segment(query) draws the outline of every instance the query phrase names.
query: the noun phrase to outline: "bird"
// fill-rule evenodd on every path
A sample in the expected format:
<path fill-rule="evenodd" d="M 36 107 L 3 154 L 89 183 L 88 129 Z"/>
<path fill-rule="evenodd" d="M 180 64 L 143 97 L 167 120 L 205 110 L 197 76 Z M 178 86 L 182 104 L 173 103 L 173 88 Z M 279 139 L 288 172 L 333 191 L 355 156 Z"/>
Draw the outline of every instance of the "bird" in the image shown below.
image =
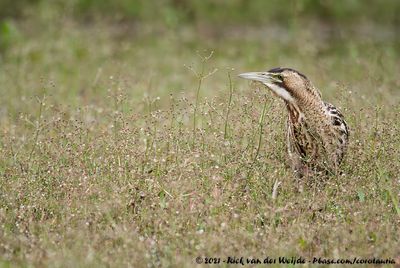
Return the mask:
<path fill-rule="evenodd" d="M 287 111 L 287 145 L 289 164 L 297 178 L 312 177 L 319 175 L 325 176 L 335 174 L 340 170 L 340 165 L 346 153 L 349 140 L 349 128 L 341 111 L 333 105 L 323 100 L 320 92 L 306 76 L 295 69 L 278 67 L 268 71 L 254 72 L 248 72 L 237 75 L 242 78 L 258 82 L 263 85 L 284 101 Z"/>

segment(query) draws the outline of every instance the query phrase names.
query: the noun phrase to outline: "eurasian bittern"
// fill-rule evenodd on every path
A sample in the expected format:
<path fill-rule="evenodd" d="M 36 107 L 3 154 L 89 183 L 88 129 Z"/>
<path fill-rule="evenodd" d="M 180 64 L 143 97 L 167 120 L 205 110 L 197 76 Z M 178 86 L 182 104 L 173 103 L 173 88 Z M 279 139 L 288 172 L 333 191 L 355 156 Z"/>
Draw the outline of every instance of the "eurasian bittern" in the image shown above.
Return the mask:
<path fill-rule="evenodd" d="M 240 74 L 239 77 L 260 82 L 268 88 L 275 94 L 284 100 L 288 113 L 287 135 L 288 151 L 291 165 L 296 175 L 301 177 L 324 173 L 335 173 L 338 169 L 339 164 L 342 160 L 347 148 L 349 133 L 347 125 L 342 114 L 336 107 L 329 103 L 323 101 L 319 91 L 306 76 L 293 69 L 287 68 L 275 68 L 265 72 L 252 72 Z"/>

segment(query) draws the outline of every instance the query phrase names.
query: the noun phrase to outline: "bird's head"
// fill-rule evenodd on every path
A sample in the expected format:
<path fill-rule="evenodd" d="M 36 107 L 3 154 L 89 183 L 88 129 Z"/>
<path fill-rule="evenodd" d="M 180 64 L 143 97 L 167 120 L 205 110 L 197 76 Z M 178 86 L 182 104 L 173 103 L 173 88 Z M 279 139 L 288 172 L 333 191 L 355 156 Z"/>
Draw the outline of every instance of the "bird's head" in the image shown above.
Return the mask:
<path fill-rule="evenodd" d="M 320 99 L 320 93 L 314 87 L 307 77 L 299 72 L 293 69 L 289 68 L 275 68 L 265 72 L 253 72 L 243 73 L 239 75 L 239 77 L 247 79 L 254 81 L 260 82 L 266 86 L 271 90 L 277 95 L 286 101 L 290 103 L 296 102 L 296 100 L 306 98 L 316 98 Z"/>

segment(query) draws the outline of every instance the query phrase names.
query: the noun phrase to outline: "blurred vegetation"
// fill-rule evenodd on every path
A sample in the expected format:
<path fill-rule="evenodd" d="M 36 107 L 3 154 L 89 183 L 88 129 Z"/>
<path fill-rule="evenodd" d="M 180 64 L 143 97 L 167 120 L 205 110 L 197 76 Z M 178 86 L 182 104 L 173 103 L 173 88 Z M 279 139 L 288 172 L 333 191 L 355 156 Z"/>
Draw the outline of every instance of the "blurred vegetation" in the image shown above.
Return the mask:
<path fill-rule="evenodd" d="M 23 16 L 27 9 L 57 7 L 60 11 L 70 13 L 78 18 L 85 19 L 99 18 L 104 19 L 127 19 L 156 22 L 161 22 L 171 24 L 209 22 L 208 23 L 234 24 L 239 23 L 266 23 L 275 22 L 282 23 L 290 21 L 293 16 L 297 16 L 308 19 L 316 19 L 335 24 L 351 24 L 366 20 L 375 23 L 391 25 L 399 23 L 400 2 L 396 0 L 370 1 L 356 0 L 341 1 L 329 0 L 291 0 L 287 1 L 273 0 L 268 1 L 260 0 L 222 0 L 218 1 L 208 0 L 163 0 L 159 1 L 127 0 L 117 0 L 113 1 L 101 0 L 76 0 L 66 1 L 56 0 L 52 1 L 44 0 L 22 0 L 16 1 L 0 0 L 0 19 Z"/>
<path fill-rule="evenodd" d="M 20 0 L 16 1 L 10 0 L 1 0 L 0 3 L 0 19 L 8 18 L 13 17 L 19 17 L 23 14 L 23 10 L 28 7 L 30 7 L 38 3 L 38 0 Z"/>

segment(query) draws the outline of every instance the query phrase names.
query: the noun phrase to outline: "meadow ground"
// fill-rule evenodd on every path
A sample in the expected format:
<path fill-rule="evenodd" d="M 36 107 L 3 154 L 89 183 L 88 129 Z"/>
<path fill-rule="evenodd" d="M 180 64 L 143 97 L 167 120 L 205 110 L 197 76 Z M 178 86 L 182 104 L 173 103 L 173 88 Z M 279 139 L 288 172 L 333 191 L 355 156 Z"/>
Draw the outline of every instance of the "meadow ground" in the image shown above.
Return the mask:
<path fill-rule="evenodd" d="M 395 258 L 400 256 L 400 122 L 400 41 L 396 32 L 369 25 L 339 33 L 315 23 L 304 29 L 275 27 L 210 27 L 206 25 L 161 30 L 147 25 L 113 24 L 79 24 L 62 18 L 54 24 L 26 21 L 20 24 L 13 43 L 1 57 L 0 82 L 0 266 L 75 267 L 121 266 L 142 267 L 161 266 L 193 267 L 196 256 L 225 258 L 229 256 L 261 258 L 283 256 L 339 258 Z M 236 77 L 239 72 L 267 69 L 278 66 L 292 67 L 306 74 L 322 92 L 324 99 L 342 108 L 351 129 L 351 140 L 342 175 L 332 178 L 324 186 L 307 188 L 298 193 L 292 173 L 286 166 L 285 128 L 286 114 L 282 103 L 265 90 L 252 86 Z M 272 195 L 274 185 L 279 183 L 276 199 Z"/>

